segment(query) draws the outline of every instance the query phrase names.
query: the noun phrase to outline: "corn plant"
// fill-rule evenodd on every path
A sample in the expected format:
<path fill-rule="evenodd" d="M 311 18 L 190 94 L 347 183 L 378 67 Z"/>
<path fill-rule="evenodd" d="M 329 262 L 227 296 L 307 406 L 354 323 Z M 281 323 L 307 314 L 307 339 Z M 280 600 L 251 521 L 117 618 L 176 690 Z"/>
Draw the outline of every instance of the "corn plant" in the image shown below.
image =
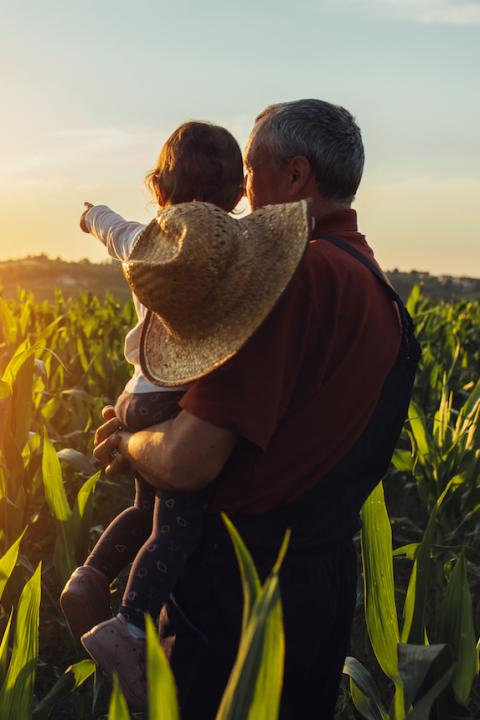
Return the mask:
<path fill-rule="evenodd" d="M 436 698 L 450 687 L 457 703 L 463 707 L 467 704 L 477 671 L 476 640 L 473 627 L 471 598 L 462 554 L 458 559 L 449 581 L 436 632 L 432 631 L 434 643 L 430 643 L 425 621 L 425 609 L 427 589 L 425 568 L 421 564 L 428 555 L 429 527 L 426 531 L 425 546 L 417 546 L 409 585 L 403 609 L 403 626 L 400 632 L 396 605 L 393 566 L 391 529 L 381 483 L 369 497 L 362 508 L 362 560 L 364 576 L 365 620 L 374 655 L 383 672 L 393 685 L 393 699 L 388 702 L 381 694 L 370 672 L 353 658 L 347 658 L 344 671 L 350 678 L 352 699 L 361 716 L 373 720 L 428 720 Z M 440 720 L 449 716 L 442 715 L 445 705 L 436 704 L 436 717 Z"/>

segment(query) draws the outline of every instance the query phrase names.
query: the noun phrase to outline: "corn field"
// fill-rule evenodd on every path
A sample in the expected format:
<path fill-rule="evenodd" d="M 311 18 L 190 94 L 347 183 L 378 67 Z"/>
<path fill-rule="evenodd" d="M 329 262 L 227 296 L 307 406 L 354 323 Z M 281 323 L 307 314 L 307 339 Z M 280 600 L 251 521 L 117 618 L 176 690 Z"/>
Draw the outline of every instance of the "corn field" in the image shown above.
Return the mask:
<path fill-rule="evenodd" d="M 66 302 L 59 292 L 53 302 L 38 302 L 25 291 L 13 302 L 0 301 L 0 720 L 63 720 L 123 719 L 131 717 L 116 680 L 111 689 L 69 634 L 57 600 L 67 577 L 82 562 L 110 519 L 131 502 L 131 479 L 109 481 L 91 459 L 93 436 L 103 405 L 114 401 L 127 381 L 128 369 L 123 359 L 123 338 L 135 321 L 132 303 L 121 307 L 113 297 L 100 298 L 88 293 Z M 358 540 L 362 579 L 350 648 L 337 709 L 337 719 L 402 720 L 449 720 L 480 717 L 480 690 L 478 685 L 480 610 L 480 379 L 480 302 L 430 303 L 415 286 L 408 303 L 424 351 L 409 414 L 388 474 L 363 506 L 361 535 Z M 262 587 L 247 550 L 228 518 L 224 518 L 235 548 L 242 580 L 245 610 L 238 653 L 216 720 L 276 720 L 282 687 L 284 644 L 278 574 L 288 543 L 288 533 L 271 573 Z M 151 620 L 147 625 L 148 716 L 149 720 L 180 718 L 173 679 Z M 112 605 L 120 601 L 125 576 L 112 585 Z"/>

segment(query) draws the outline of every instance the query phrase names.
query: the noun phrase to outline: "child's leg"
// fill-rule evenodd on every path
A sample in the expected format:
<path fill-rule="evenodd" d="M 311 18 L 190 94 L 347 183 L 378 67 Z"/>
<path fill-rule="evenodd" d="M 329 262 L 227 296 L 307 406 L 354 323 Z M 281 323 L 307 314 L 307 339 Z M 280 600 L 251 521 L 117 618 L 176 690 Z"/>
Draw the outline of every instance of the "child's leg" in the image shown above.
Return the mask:
<path fill-rule="evenodd" d="M 158 493 L 155 502 L 152 534 L 139 552 L 132 566 L 127 586 L 123 598 L 120 612 L 128 621 L 144 630 L 144 614 L 148 613 L 156 618 L 174 586 L 186 559 L 196 547 L 201 536 L 204 513 L 208 503 L 209 489 L 201 492 L 193 493 L 164 492 Z"/>
<path fill-rule="evenodd" d="M 153 508 L 155 500 L 155 489 L 141 478 L 136 478 L 136 495 L 134 505 L 124 511 L 113 520 L 104 532 L 84 564 L 100 570 L 111 582 L 124 567 L 132 561 L 151 533 Z M 173 416 L 180 410 L 178 401 L 184 392 L 173 391 L 166 393 L 159 392 L 134 394 L 123 392 L 117 400 L 115 411 L 123 426 L 131 432 L 135 432 Z"/>
<path fill-rule="evenodd" d="M 151 533 L 153 511 L 155 500 L 155 488 L 140 477 L 135 477 L 136 492 L 134 505 L 126 509 L 116 517 L 105 530 L 84 564 L 93 567 L 103 573 L 111 582 L 127 564 L 133 560 Z"/>

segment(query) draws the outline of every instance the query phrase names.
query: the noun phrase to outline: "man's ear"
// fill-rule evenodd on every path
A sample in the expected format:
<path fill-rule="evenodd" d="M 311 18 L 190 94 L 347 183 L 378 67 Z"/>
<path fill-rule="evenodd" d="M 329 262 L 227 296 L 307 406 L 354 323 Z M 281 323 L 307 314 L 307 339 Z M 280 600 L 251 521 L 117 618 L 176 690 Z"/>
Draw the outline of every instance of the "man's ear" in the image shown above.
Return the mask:
<path fill-rule="evenodd" d="M 309 160 L 304 156 L 295 156 L 289 160 L 287 169 L 288 175 L 288 194 L 292 199 L 302 194 L 305 187 L 311 178 L 312 174 L 312 170 Z"/>

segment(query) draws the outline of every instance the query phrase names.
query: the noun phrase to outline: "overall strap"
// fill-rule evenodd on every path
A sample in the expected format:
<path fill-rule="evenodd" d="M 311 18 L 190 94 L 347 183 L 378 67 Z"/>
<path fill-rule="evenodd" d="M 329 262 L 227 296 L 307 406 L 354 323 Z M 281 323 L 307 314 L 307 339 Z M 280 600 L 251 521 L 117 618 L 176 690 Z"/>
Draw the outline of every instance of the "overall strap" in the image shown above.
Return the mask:
<path fill-rule="evenodd" d="M 389 296 L 398 305 L 402 320 L 402 339 L 408 360 L 412 351 L 414 356 L 418 355 L 416 349 L 417 344 L 414 337 L 414 333 L 413 322 L 401 298 L 391 285 L 387 281 L 383 275 L 375 265 L 362 253 L 344 240 L 335 236 L 322 235 L 320 240 L 326 240 L 343 250 L 363 264 L 379 280 Z"/>

